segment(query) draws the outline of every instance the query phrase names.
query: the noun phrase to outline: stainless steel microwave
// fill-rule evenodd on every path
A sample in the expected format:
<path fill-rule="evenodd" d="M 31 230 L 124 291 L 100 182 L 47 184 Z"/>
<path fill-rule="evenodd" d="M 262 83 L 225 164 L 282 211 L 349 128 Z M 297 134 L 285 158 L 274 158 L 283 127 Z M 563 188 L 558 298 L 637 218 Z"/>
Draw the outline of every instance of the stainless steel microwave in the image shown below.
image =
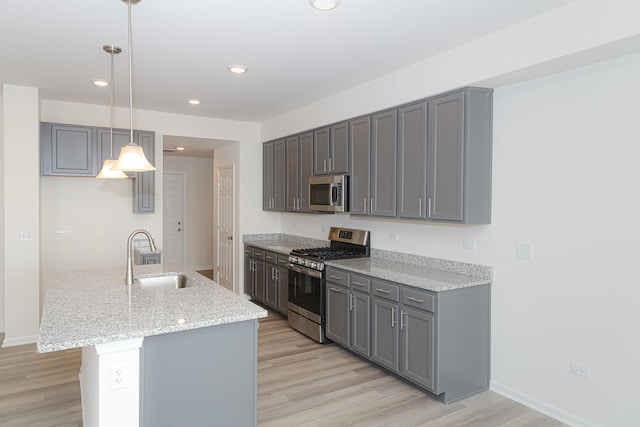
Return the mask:
<path fill-rule="evenodd" d="M 348 176 L 344 175 L 330 175 L 328 176 L 319 176 L 309 178 L 309 201 L 311 210 L 329 212 L 349 212 L 348 199 Z"/>

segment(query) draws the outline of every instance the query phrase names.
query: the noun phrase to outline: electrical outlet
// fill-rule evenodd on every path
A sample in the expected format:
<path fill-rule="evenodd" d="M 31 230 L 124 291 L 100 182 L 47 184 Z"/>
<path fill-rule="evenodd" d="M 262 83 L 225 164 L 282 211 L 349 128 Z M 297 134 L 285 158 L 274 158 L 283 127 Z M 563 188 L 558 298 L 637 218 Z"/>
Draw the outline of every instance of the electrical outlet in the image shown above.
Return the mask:
<path fill-rule="evenodd" d="M 591 375 L 590 367 L 572 362 L 570 362 L 570 372 L 574 375 L 580 376 L 588 379 L 592 376 Z"/>
<path fill-rule="evenodd" d="M 389 241 L 398 241 L 398 234 L 396 233 L 389 233 L 388 235 Z"/>
<path fill-rule="evenodd" d="M 473 251 L 477 250 L 476 249 L 476 241 L 474 240 L 463 240 L 463 249 Z"/>
<path fill-rule="evenodd" d="M 125 365 L 121 363 L 119 364 L 114 364 L 110 365 L 110 373 L 109 377 L 111 390 L 123 389 L 128 387 L 128 383 L 126 373 Z"/>
<path fill-rule="evenodd" d="M 518 243 L 516 246 L 516 258 L 523 260 L 531 261 L 532 259 L 532 245 L 528 243 Z"/>
<path fill-rule="evenodd" d="M 22 241 L 33 241 L 33 233 L 30 231 L 21 231 L 19 237 L 21 242 Z"/>
<path fill-rule="evenodd" d="M 70 228 L 66 226 L 60 226 L 58 232 L 59 230 L 59 234 L 69 234 L 70 232 Z"/>

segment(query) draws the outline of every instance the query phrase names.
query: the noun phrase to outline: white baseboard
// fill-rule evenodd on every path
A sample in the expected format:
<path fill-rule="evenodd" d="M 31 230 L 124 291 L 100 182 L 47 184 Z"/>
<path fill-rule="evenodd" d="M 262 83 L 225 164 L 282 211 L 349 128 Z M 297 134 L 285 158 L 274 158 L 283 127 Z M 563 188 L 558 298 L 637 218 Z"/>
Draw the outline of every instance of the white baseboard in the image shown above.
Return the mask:
<path fill-rule="evenodd" d="M 602 426 L 574 415 L 563 410 L 518 391 L 510 387 L 506 386 L 491 380 L 490 387 L 491 390 L 510 399 L 522 404 L 557 420 L 574 427 L 602 427 Z"/>
<path fill-rule="evenodd" d="M 29 336 L 14 338 L 7 338 L 5 337 L 2 347 L 9 347 L 36 343 L 38 339 L 38 338 L 37 334 L 33 336 Z"/>

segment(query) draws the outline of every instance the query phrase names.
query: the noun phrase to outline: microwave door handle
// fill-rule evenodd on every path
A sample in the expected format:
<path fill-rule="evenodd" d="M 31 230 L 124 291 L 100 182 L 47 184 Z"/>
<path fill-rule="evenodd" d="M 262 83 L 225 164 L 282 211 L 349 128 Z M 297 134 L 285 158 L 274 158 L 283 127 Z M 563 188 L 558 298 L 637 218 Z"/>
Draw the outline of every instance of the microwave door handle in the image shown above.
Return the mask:
<path fill-rule="evenodd" d="M 331 206 L 336 206 L 338 202 L 338 188 L 337 184 L 332 184 L 331 187 Z"/>

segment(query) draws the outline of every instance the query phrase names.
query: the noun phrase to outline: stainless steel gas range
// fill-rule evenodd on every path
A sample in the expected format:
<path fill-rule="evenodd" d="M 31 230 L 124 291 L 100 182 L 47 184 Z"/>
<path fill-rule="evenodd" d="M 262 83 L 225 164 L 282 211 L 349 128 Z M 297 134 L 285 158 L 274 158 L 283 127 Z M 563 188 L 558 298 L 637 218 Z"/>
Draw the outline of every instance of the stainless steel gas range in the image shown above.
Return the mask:
<path fill-rule="evenodd" d="M 330 246 L 326 247 L 306 249 L 297 249 L 290 252 L 289 257 L 288 310 L 288 323 L 293 328 L 321 343 L 326 342 L 325 330 L 326 310 L 326 298 L 325 261 L 342 259 L 368 257 L 370 253 L 370 238 L 369 231 L 332 227 L 329 233 Z"/>

